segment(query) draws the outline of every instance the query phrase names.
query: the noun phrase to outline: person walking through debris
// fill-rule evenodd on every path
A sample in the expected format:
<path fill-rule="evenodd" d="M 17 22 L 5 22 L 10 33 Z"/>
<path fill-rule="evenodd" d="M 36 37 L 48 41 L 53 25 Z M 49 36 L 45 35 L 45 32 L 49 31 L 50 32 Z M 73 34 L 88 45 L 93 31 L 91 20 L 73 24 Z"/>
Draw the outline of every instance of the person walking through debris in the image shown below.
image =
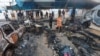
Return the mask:
<path fill-rule="evenodd" d="M 52 10 L 52 16 L 54 19 L 54 12 Z"/>
<path fill-rule="evenodd" d="M 23 14 L 20 10 L 18 13 L 18 15 L 17 13 L 19 23 L 23 23 L 24 21 L 23 22 L 24 17 L 23 19 Z"/>
<path fill-rule="evenodd" d="M 34 21 L 33 12 L 34 11 L 30 11 L 29 14 L 29 19 L 33 21 Z"/>
<path fill-rule="evenodd" d="M 65 15 L 65 11 L 63 9 L 62 13 L 63 17 Z"/>
<path fill-rule="evenodd" d="M 46 18 L 48 18 L 48 14 L 49 16 L 48 12 L 46 12 L 45 17 Z"/>
<path fill-rule="evenodd" d="M 40 11 L 41 19 L 43 19 L 43 14 L 42 10 Z"/>
<path fill-rule="evenodd" d="M 49 19 L 49 26 L 52 30 L 52 25 L 53 19 L 52 14 L 50 14 Z"/>
<path fill-rule="evenodd" d="M 73 23 L 74 21 L 76 9 L 74 8 L 73 7 L 71 14 L 71 18 L 70 22 Z"/>
<path fill-rule="evenodd" d="M 61 10 L 58 10 L 58 15 L 61 15 Z"/>
<path fill-rule="evenodd" d="M 66 22 L 65 14 L 65 10 L 63 8 L 62 13 L 62 23 L 65 24 Z"/>
<path fill-rule="evenodd" d="M 12 20 L 15 20 L 15 14 L 13 10 L 11 14 Z"/>
<path fill-rule="evenodd" d="M 65 11 L 63 9 L 62 14 L 62 15 L 65 19 Z"/>
<path fill-rule="evenodd" d="M 59 17 L 57 19 L 57 29 L 60 33 L 61 32 L 62 24 L 62 18 L 60 14 Z"/>
<path fill-rule="evenodd" d="M 7 13 L 8 12 L 4 13 L 6 20 L 7 21 L 9 21 L 9 18 Z"/>
<path fill-rule="evenodd" d="M 39 19 L 39 14 L 40 14 L 39 10 L 36 10 L 36 19 Z"/>

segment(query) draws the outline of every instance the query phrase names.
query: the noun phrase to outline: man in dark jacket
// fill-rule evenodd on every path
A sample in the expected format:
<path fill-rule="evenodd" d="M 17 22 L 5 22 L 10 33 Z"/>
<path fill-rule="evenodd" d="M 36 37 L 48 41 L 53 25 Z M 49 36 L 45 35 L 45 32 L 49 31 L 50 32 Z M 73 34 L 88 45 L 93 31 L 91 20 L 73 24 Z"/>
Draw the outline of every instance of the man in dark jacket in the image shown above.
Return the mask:
<path fill-rule="evenodd" d="M 58 10 L 58 16 L 61 16 L 61 10 Z"/>
<path fill-rule="evenodd" d="M 19 23 L 22 23 L 20 24 L 24 23 L 24 16 L 22 12 L 20 10 L 17 15 Z"/>
<path fill-rule="evenodd" d="M 75 18 L 76 8 L 73 8 L 71 14 L 71 21 L 69 22 L 73 23 Z"/>
<path fill-rule="evenodd" d="M 7 13 L 4 13 L 6 20 L 7 21 L 9 21 L 10 20 Z"/>
<path fill-rule="evenodd" d="M 40 11 L 41 19 L 43 19 L 43 13 L 44 12 Z"/>
<path fill-rule="evenodd" d="M 50 14 L 49 19 L 49 25 L 52 30 L 52 25 L 53 19 L 52 14 Z"/>

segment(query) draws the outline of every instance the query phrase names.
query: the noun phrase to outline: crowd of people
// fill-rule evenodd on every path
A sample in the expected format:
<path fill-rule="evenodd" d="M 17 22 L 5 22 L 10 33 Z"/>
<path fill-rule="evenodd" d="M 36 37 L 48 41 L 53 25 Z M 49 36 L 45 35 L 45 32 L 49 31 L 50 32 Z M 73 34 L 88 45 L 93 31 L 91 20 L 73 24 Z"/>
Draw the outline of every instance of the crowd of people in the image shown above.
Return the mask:
<path fill-rule="evenodd" d="M 16 11 L 17 19 L 20 23 L 21 20 L 21 23 L 24 23 L 24 20 L 25 18 L 30 20 L 35 21 L 37 19 L 49 19 L 49 26 L 52 30 L 52 27 L 53 21 L 55 17 L 56 16 L 57 16 L 56 21 L 56 29 L 57 27 L 58 31 L 62 31 L 61 30 L 63 24 L 61 23 L 63 23 L 63 19 L 65 19 L 65 15 L 66 11 L 64 10 L 60 10 L 59 8 L 58 13 L 58 15 L 56 15 L 55 16 L 55 12 L 54 11 L 50 12 L 46 11 L 45 14 L 44 14 L 42 10 L 38 10 L 24 11 L 20 11 L 22 10 Z M 72 18 L 71 22 L 73 22 L 73 18 L 75 17 L 75 10 L 74 8 L 71 14 L 71 18 Z M 9 20 L 7 13 L 5 13 L 5 16 L 6 20 Z M 12 18 L 15 18 L 15 14 L 13 13 L 11 13 Z M 25 13 L 24 14 L 24 12 L 25 12 Z"/>
<path fill-rule="evenodd" d="M 58 10 L 58 16 L 56 20 L 56 29 L 60 32 L 61 32 L 62 26 L 64 24 L 62 24 L 64 16 L 65 16 L 65 11 L 63 10 L 64 11 Z M 52 12 L 49 17 L 49 26 L 52 30 L 52 25 L 54 16 L 54 12 Z"/>

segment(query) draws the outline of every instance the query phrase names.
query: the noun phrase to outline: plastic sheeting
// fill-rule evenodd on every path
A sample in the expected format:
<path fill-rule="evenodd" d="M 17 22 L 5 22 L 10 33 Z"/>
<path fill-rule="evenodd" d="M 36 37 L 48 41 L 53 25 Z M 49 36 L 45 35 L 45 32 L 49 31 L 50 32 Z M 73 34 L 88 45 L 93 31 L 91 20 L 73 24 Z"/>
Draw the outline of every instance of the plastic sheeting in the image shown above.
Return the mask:
<path fill-rule="evenodd" d="M 48 0 L 44 0 L 38 1 L 40 0 L 36 1 L 38 0 L 16 0 L 17 5 L 12 7 L 15 9 L 17 8 L 18 9 L 46 9 L 44 8 L 48 9 L 53 8 L 59 9 L 58 8 L 62 9 L 60 8 L 70 8 L 74 7 L 79 8 L 91 8 L 97 5 L 99 3 L 94 2 L 91 0 L 50 0 L 52 1 Z"/>

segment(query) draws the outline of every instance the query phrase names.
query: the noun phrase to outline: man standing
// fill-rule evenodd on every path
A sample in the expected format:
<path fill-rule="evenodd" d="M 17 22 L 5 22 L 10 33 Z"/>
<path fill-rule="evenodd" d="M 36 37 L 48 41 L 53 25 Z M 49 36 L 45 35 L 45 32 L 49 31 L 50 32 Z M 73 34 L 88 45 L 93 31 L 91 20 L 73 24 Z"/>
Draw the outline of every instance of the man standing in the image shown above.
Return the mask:
<path fill-rule="evenodd" d="M 61 14 L 61 10 L 58 10 L 58 16 L 62 15 Z"/>
<path fill-rule="evenodd" d="M 73 23 L 75 18 L 76 8 L 73 8 L 71 14 L 71 21 L 69 22 Z"/>
<path fill-rule="evenodd" d="M 43 14 L 42 10 L 40 11 L 41 19 L 43 19 Z"/>
<path fill-rule="evenodd" d="M 47 19 L 49 15 L 48 12 L 46 12 L 45 17 Z"/>
<path fill-rule="evenodd" d="M 54 19 L 54 12 L 52 10 L 52 16 Z"/>
<path fill-rule="evenodd" d="M 65 19 L 65 11 L 63 9 L 62 14 L 62 15 Z"/>
<path fill-rule="evenodd" d="M 12 20 L 15 20 L 15 14 L 13 10 L 11 14 Z"/>
<path fill-rule="evenodd" d="M 36 10 L 36 19 L 39 19 L 39 14 L 40 14 L 39 10 Z"/>
<path fill-rule="evenodd" d="M 50 14 L 49 19 L 49 26 L 52 30 L 52 25 L 53 19 L 52 14 Z"/>
<path fill-rule="evenodd" d="M 9 18 L 7 13 L 8 12 L 4 13 L 6 20 L 7 21 L 9 21 Z"/>
<path fill-rule="evenodd" d="M 20 10 L 17 14 L 18 19 L 19 23 L 23 23 L 24 22 L 23 19 L 24 19 L 23 14 Z"/>
<path fill-rule="evenodd" d="M 33 12 L 34 11 L 29 11 L 29 19 L 33 21 L 34 21 Z"/>
<path fill-rule="evenodd" d="M 61 32 L 62 24 L 62 18 L 60 14 L 58 18 L 57 17 L 57 21 L 56 25 L 57 23 L 57 28 L 59 32 Z"/>

